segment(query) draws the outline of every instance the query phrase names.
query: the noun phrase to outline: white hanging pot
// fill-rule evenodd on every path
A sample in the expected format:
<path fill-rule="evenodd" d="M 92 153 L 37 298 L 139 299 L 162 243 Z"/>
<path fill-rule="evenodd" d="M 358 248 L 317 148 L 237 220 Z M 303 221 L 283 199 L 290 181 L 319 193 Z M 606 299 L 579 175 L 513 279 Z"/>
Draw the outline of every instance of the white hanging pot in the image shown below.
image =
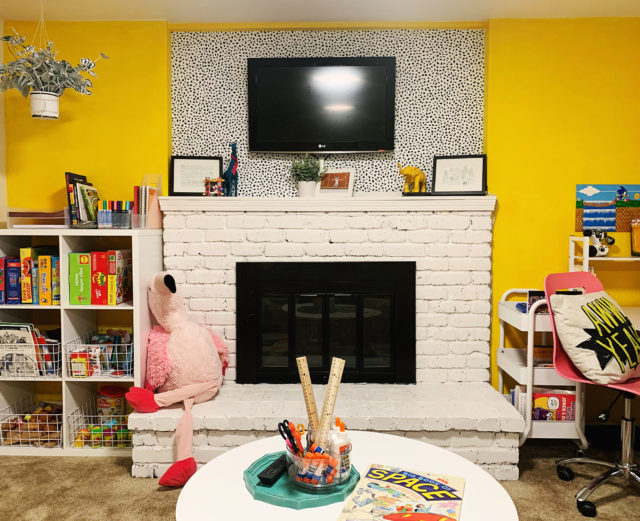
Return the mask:
<path fill-rule="evenodd" d="M 316 192 L 316 188 L 317 182 L 315 181 L 298 181 L 298 197 L 315 197 Z"/>
<path fill-rule="evenodd" d="M 59 95 L 47 92 L 33 91 L 30 95 L 31 114 L 33 118 L 53 119 L 57 119 L 59 115 Z"/>

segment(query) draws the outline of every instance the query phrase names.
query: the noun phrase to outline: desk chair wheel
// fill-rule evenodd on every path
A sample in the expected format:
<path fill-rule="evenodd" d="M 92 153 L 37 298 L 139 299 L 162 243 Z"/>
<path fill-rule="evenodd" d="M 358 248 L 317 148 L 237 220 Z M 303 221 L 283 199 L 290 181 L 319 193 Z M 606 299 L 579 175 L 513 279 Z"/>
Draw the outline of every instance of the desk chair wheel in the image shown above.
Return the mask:
<path fill-rule="evenodd" d="M 594 503 L 587 501 L 583 501 L 577 500 L 577 507 L 581 514 L 585 517 L 596 517 L 597 513 Z"/>
<path fill-rule="evenodd" d="M 557 474 L 560 479 L 564 481 L 570 481 L 574 479 L 574 473 L 570 468 L 566 466 L 560 465 L 561 466 L 557 466 Z"/>

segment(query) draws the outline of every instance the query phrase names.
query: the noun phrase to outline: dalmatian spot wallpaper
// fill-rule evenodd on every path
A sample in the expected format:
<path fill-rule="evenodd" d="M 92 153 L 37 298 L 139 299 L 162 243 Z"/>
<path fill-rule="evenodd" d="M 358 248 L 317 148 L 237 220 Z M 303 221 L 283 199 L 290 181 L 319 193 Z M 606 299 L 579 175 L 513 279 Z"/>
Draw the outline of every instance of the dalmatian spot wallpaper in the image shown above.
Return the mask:
<path fill-rule="evenodd" d="M 172 83 L 172 142 L 174 155 L 193 156 L 222 156 L 224 169 L 229 162 L 231 141 L 238 144 L 238 195 L 258 197 L 288 197 L 297 195 L 297 190 L 289 175 L 291 159 L 302 156 L 278 153 L 248 153 L 248 136 L 247 58 L 283 57 L 394 56 L 396 61 L 395 152 L 327 155 L 325 164 L 330 169 L 348 169 L 354 172 L 354 192 L 401 192 L 404 181 L 396 164 L 416 166 L 427 173 L 427 190 L 431 189 L 431 174 L 434 155 L 482 154 L 484 78 L 484 29 L 455 29 L 448 30 L 271 31 L 223 32 L 174 32 L 171 39 Z"/>

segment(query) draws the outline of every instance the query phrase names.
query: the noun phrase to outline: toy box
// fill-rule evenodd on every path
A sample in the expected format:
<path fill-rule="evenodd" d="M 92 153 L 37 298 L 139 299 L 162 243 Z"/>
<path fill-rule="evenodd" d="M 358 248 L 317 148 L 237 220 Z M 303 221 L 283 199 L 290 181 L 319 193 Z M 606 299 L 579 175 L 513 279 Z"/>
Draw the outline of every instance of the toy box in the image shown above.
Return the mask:
<path fill-rule="evenodd" d="M 107 252 L 108 262 L 107 281 L 108 301 L 108 305 L 116 305 L 131 299 L 132 273 L 131 274 L 132 264 L 132 259 L 131 250 L 110 250 Z"/>
<path fill-rule="evenodd" d="M 6 257 L 0 257 L 0 305 L 1 305 L 6 303 L 5 280 L 5 263 Z"/>
<path fill-rule="evenodd" d="M 107 305 L 108 303 L 107 285 L 108 257 L 107 252 L 97 251 L 91 252 L 91 305 Z"/>
<path fill-rule="evenodd" d="M 21 263 L 19 258 L 5 258 L 5 274 L 6 304 L 21 304 L 21 284 L 20 280 L 21 270 Z"/>
<path fill-rule="evenodd" d="M 71 305 L 91 305 L 91 257 L 89 253 L 69 253 L 69 299 Z"/>
<path fill-rule="evenodd" d="M 21 302 L 24 304 L 29 304 L 33 303 L 32 276 L 32 248 L 28 247 L 26 248 L 20 248 L 21 274 Z"/>
<path fill-rule="evenodd" d="M 575 421 L 576 396 L 574 391 L 556 390 L 533 388 L 533 405 L 532 420 L 557 421 Z"/>
<path fill-rule="evenodd" d="M 56 256 L 51 258 L 52 266 L 52 305 L 59 306 L 61 301 L 60 290 L 60 258 Z"/>

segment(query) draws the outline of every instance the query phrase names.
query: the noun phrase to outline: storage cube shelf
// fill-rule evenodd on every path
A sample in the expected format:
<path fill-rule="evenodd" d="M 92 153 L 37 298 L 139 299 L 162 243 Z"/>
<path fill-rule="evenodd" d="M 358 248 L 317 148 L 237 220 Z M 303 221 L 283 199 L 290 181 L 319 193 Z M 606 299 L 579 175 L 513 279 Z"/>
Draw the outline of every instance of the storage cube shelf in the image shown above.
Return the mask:
<path fill-rule="evenodd" d="M 0 362 L 0 417 L 5 424 L 20 414 L 29 413 L 29 407 L 37 406 L 39 402 L 59 402 L 61 406 L 59 438 L 55 445 L 48 439 L 43 443 L 34 435 L 24 434 L 24 442 L 0 445 L 0 454 L 23 455 L 60 455 L 105 456 L 111 453 L 121 455 L 130 450 L 131 441 L 112 439 L 110 430 L 105 437 L 95 432 L 93 442 L 79 450 L 74 444 L 79 430 L 95 424 L 95 412 L 91 408 L 96 399 L 98 387 L 104 383 L 119 385 L 124 388 L 142 385 L 145 372 L 147 338 L 152 324 L 147 302 L 147 288 L 153 276 L 162 270 L 162 230 L 148 230 L 0 229 L 0 257 L 16 255 L 21 247 L 49 245 L 59 248 L 61 301 L 59 306 L 8 304 L 0 305 L 0 322 L 31 323 L 61 329 L 62 343 L 55 349 L 49 349 L 49 360 L 22 362 L 7 359 L 4 365 Z M 68 254 L 72 252 L 106 251 L 110 249 L 132 249 L 132 277 L 133 299 L 115 306 L 69 305 L 69 271 Z M 131 343 L 95 346 L 87 345 L 86 335 L 105 325 L 132 329 Z M 93 354 L 93 371 L 73 371 L 72 353 L 77 355 L 78 368 L 91 367 L 89 363 Z M 12 350 L 10 345 L 0 346 L 0 360 Z M 124 417 L 113 417 L 119 427 L 124 427 Z M 8 436 L 3 428 L 2 440 Z"/>

